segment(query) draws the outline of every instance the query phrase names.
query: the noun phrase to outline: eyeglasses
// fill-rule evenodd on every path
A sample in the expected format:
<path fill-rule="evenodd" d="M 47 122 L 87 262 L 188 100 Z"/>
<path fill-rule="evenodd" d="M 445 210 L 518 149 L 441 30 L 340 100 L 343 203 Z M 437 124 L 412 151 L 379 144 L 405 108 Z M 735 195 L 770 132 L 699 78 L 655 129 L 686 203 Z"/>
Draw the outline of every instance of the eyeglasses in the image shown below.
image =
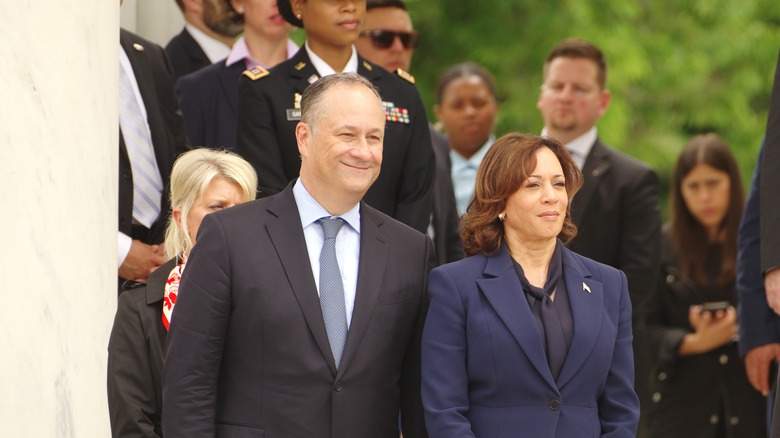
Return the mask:
<path fill-rule="evenodd" d="M 385 49 L 390 48 L 393 44 L 397 36 L 405 49 L 415 48 L 419 41 L 419 33 L 415 31 L 409 32 L 401 32 L 378 29 L 362 31 L 359 36 L 367 36 L 371 38 L 373 44 L 376 48 Z"/>

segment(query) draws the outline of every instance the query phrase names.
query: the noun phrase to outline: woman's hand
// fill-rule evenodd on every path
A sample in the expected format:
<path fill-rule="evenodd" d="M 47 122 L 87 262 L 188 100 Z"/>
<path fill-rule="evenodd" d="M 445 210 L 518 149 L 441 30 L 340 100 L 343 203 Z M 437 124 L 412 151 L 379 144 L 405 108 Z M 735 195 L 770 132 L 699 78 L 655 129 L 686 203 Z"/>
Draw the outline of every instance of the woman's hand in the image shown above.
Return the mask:
<path fill-rule="evenodd" d="M 678 353 L 682 356 L 700 354 L 705 353 L 733 341 L 738 332 L 737 315 L 735 307 L 729 307 L 725 310 L 721 310 L 714 312 L 703 312 L 701 306 L 697 305 L 689 307 L 689 321 L 695 332 L 686 335 L 683 339 Z"/>

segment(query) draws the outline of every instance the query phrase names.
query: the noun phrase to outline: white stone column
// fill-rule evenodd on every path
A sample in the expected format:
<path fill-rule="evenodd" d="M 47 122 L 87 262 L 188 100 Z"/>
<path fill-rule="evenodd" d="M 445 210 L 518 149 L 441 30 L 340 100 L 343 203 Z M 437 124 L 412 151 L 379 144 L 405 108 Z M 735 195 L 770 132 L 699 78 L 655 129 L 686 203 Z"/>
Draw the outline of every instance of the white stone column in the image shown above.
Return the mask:
<path fill-rule="evenodd" d="M 106 347 L 116 307 L 116 233 L 117 225 L 119 1 L 58 0 L 54 1 L 0 1 L 0 27 L 3 36 L 0 48 L 0 294 L 0 331 L 3 340 L 0 356 L 0 435 L 11 437 L 110 437 L 106 395 Z"/>

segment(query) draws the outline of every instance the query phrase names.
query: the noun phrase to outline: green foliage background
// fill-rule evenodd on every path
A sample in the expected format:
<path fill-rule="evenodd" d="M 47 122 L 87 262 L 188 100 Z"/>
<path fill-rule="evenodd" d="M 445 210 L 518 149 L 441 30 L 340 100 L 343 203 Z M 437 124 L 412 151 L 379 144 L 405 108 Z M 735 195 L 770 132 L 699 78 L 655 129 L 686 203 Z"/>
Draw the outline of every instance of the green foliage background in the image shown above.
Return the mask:
<path fill-rule="evenodd" d="M 540 133 L 542 121 L 536 106 L 543 62 L 550 50 L 561 40 L 568 37 L 580 37 L 595 43 L 604 51 L 608 62 L 608 87 L 613 94 L 610 108 L 599 124 L 599 135 L 610 145 L 650 164 L 659 173 L 665 193 L 677 153 L 694 134 L 715 131 L 727 141 L 740 163 L 746 188 L 754 167 L 756 155 L 765 127 L 774 71 L 780 47 L 780 0 L 406 0 L 416 28 L 422 33 L 422 41 L 416 52 L 411 69 L 433 121 L 434 87 L 436 78 L 447 66 L 471 60 L 485 66 L 496 75 L 501 103 L 496 135 L 514 131 Z"/>

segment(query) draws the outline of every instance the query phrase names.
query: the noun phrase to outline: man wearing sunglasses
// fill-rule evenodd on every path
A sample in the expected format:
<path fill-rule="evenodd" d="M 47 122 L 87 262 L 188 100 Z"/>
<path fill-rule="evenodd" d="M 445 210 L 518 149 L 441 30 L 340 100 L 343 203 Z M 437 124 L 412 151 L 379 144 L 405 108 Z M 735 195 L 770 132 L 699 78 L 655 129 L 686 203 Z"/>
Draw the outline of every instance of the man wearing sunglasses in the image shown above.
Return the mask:
<path fill-rule="evenodd" d="M 377 64 L 389 71 L 393 72 L 400 68 L 409 72 L 414 50 L 419 40 L 419 34 L 413 30 L 412 22 L 403 0 L 366 0 L 366 11 L 363 28 L 356 43 L 358 52 L 372 62 Z"/>
<path fill-rule="evenodd" d="M 391 72 L 399 70 L 409 71 L 414 51 L 419 41 L 419 34 L 413 30 L 412 21 L 403 0 L 367 0 L 363 29 L 355 45 L 359 53 L 371 62 L 378 65 Z M 439 265 L 462 259 L 465 253 L 459 236 L 459 220 L 452 182 L 450 175 L 451 163 L 449 155 L 449 146 L 447 138 L 430 126 L 429 128 L 436 161 L 436 173 L 432 196 L 433 210 L 428 233 L 433 240 Z"/>

